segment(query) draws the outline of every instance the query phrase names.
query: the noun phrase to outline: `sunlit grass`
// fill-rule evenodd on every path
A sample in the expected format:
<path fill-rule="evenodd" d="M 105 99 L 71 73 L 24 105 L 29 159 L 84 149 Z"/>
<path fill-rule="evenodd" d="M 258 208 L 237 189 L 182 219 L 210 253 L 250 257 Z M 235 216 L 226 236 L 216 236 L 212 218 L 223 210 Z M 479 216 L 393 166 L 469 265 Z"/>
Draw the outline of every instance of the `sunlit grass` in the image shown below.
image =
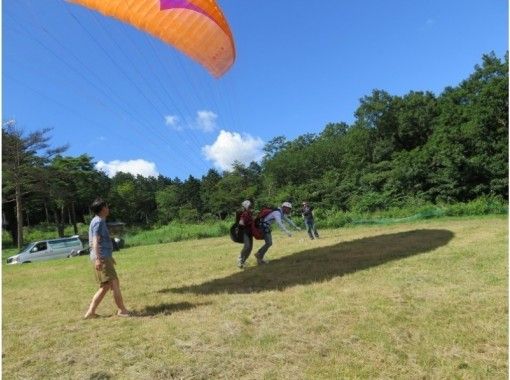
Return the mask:
<path fill-rule="evenodd" d="M 445 219 L 388 226 L 362 227 L 322 231 L 321 240 L 309 241 L 303 231 L 289 238 L 277 233 L 268 255 L 271 261 L 266 267 L 256 267 L 252 256 L 247 269 L 240 271 L 235 265 L 240 246 L 223 237 L 128 248 L 117 253 L 118 271 L 125 300 L 136 316 L 128 319 L 117 318 L 110 294 L 98 310 L 103 319 L 85 321 L 81 319 L 96 288 L 87 256 L 3 268 L 3 378 L 66 378 L 79 379 L 102 378 L 137 379 L 239 379 L 440 378 L 508 378 L 508 322 L 507 273 L 508 234 L 506 217 L 486 217 L 479 219 Z"/>

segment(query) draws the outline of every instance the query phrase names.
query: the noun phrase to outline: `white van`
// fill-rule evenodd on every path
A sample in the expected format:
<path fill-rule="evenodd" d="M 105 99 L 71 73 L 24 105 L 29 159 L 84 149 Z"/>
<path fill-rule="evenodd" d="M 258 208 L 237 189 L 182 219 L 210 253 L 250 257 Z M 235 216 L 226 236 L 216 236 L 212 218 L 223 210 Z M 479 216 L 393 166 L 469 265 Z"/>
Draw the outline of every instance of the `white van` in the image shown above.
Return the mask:
<path fill-rule="evenodd" d="M 79 255 L 84 249 L 82 242 L 77 235 L 71 237 L 38 241 L 27 245 L 16 255 L 12 256 L 7 259 L 7 264 L 31 263 L 30 262 L 47 260 L 59 258 L 65 258 Z"/>

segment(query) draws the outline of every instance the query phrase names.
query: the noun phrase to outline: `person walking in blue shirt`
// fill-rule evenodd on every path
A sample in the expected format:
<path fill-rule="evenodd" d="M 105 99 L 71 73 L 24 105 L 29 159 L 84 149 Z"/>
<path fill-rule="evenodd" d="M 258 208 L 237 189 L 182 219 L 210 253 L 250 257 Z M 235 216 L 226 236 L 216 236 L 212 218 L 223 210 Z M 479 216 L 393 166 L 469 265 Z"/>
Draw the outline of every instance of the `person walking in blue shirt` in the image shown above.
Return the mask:
<path fill-rule="evenodd" d="M 103 200 L 98 198 L 91 204 L 91 209 L 95 215 L 90 224 L 89 231 L 90 261 L 91 260 L 96 279 L 99 284 L 99 289 L 93 297 L 89 307 L 84 317 L 86 319 L 97 318 L 96 310 L 106 294 L 111 288 L 115 303 L 118 309 L 117 315 L 123 317 L 130 315 L 124 304 L 120 288 L 119 280 L 115 268 L 116 263 L 112 256 L 113 246 L 106 223 L 106 219 L 109 214 L 109 208 L 107 203 Z"/>

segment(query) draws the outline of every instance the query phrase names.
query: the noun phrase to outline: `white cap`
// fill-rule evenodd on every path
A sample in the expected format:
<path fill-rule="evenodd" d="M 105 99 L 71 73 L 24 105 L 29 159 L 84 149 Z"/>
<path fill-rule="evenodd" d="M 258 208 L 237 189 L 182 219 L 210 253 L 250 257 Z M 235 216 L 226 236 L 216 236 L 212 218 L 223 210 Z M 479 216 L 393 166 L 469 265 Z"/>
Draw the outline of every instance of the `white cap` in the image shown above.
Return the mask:
<path fill-rule="evenodd" d="M 247 210 L 248 209 L 249 209 L 251 205 L 251 201 L 250 200 L 246 200 L 244 201 L 243 201 L 241 205 L 242 205 L 243 208 Z"/>
<path fill-rule="evenodd" d="M 282 207 L 286 207 L 290 209 L 292 208 L 292 204 L 289 202 L 283 202 L 282 205 Z"/>

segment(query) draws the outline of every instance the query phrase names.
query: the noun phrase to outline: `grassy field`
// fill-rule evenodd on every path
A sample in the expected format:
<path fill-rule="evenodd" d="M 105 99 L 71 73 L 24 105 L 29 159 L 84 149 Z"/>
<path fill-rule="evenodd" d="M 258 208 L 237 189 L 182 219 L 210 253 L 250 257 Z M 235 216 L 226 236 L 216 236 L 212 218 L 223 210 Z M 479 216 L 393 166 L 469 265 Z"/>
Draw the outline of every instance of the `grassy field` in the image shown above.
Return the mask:
<path fill-rule="evenodd" d="M 396 225 L 323 230 L 320 240 L 309 241 L 303 231 L 289 238 L 277 233 L 267 257 L 272 261 L 266 266 L 256 267 L 251 256 L 248 269 L 239 270 L 235 265 L 240 246 L 223 237 L 129 248 L 116 253 L 117 267 L 126 304 L 136 315 L 131 318 L 117 318 L 110 293 L 99 309 L 102 318 L 85 321 L 81 319 L 96 288 L 87 257 L 82 257 L 16 266 L 3 266 L 3 379 L 311 379 L 370 378 L 432 379 L 469 378 L 508 379 L 508 222 L 506 216 L 459 219 L 439 219 Z"/>

